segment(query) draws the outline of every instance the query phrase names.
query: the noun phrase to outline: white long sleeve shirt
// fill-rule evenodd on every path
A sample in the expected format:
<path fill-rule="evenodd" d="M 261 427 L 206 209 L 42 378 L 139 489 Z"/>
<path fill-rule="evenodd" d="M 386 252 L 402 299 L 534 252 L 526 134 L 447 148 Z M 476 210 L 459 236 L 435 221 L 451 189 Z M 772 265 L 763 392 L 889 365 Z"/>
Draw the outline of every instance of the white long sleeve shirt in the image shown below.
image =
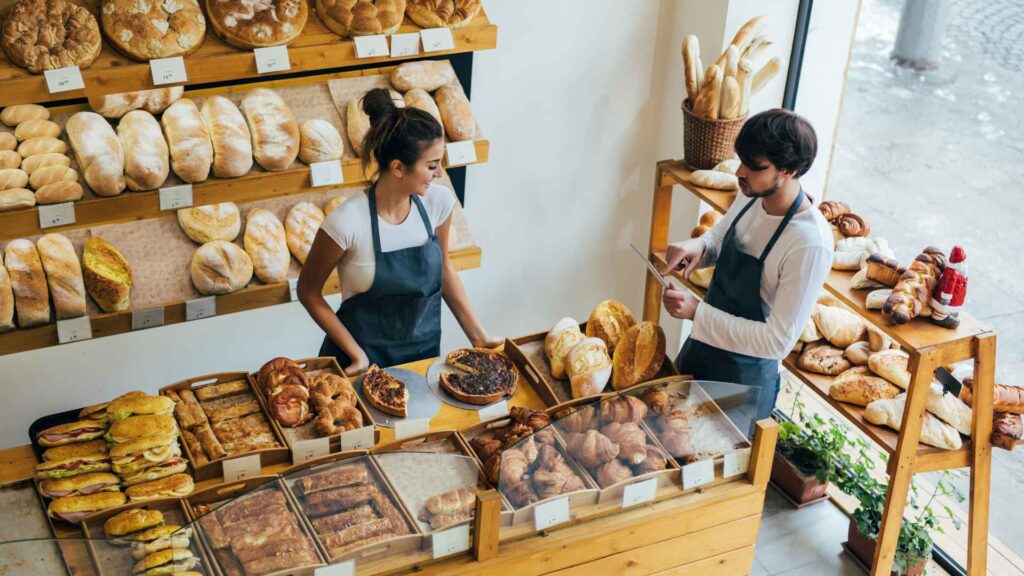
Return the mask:
<path fill-rule="evenodd" d="M 691 337 L 706 344 L 728 351 L 762 358 L 781 359 L 793 348 L 812 312 L 821 288 L 829 273 L 833 259 L 833 236 L 830 226 L 815 205 L 794 215 L 765 261 L 760 284 L 760 293 L 766 322 L 756 322 L 729 314 L 703 302 L 698 305 L 693 322 Z M 759 198 L 737 223 L 735 238 L 742 252 L 758 258 L 783 220 L 783 216 L 773 216 L 766 213 Z M 701 267 L 712 266 L 716 263 L 727 230 L 749 200 L 740 194 L 722 219 L 700 238 L 707 244 Z M 728 278 L 716 278 L 716 281 L 728 282 Z"/>

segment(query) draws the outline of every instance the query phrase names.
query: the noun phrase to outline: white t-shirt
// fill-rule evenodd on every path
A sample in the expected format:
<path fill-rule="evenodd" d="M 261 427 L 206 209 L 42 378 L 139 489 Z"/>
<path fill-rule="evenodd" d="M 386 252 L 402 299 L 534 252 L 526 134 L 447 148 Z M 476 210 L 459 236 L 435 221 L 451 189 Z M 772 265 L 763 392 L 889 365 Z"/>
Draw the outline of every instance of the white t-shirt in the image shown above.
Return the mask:
<path fill-rule="evenodd" d="M 756 322 L 732 315 L 701 302 L 696 310 L 691 335 L 695 339 L 720 349 L 762 358 L 782 359 L 792 349 L 810 316 L 833 261 L 833 235 L 829 224 L 814 203 L 810 208 L 796 214 L 786 227 L 765 261 L 760 284 L 760 293 L 766 323 Z M 766 214 L 758 198 L 738 223 L 735 232 L 735 239 L 742 252 L 759 258 L 784 217 Z M 715 265 L 728 228 L 749 200 L 739 194 L 736 200 L 715 226 L 700 238 L 708 245 L 700 267 Z"/>
<path fill-rule="evenodd" d="M 370 290 L 375 274 L 375 260 L 368 194 L 362 193 L 354 196 L 342 204 L 327 217 L 321 227 L 345 252 L 337 267 L 343 299 Z M 408 217 L 400 224 L 394 225 L 377 216 L 382 253 L 424 245 L 429 238 L 416 204 L 412 203 Z M 437 184 L 432 184 L 425 197 L 420 198 L 430 221 L 430 229 L 435 230 L 447 220 L 453 209 L 456 198 L 450 188 Z"/>

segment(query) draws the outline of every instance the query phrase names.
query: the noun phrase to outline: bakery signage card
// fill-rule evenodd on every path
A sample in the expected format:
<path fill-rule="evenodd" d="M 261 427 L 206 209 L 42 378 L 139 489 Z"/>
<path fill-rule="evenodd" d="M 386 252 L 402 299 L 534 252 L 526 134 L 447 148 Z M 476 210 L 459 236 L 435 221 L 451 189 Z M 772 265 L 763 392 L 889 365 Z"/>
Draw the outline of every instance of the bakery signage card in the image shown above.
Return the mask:
<path fill-rule="evenodd" d="M 57 321 L 58 342 L 62 344 L 91 339 L 92 337 L 91 323 L 89 316 L 82 316 L 80 317 Z"/>
<path fill-rule="evenodd" d="M 216 296 L 209 296 L 186 301 L 186 321 L 196 320 L 211 317 L 216 315 Z"/>
<path fill-rule="evenodd" d="M 342 433 L 340 437 L 341 451 L 355 450 L 372 448 L 375 443 L 375 427 L 371 425 Z"/>
<path fill-rule="evenodd" d="M 73 201 L 64 203 L 38 206 L 38 211 L 40 228 L 47 228 L 70 225 L 76 222 L 75 210 Z"/>
<path fill-rule="evenodd" d="M 451 167 L 476 163 L 477 159 L 475 145 L 472 140 L 459 142 L 451 142 L 446 145 L 447 166 Z"/>
<path fill-rule="evenodd" d="M 159 188 L 160 211 L 175 210 L 193 206 L 193 189 L 192 184 L 184 184 L 182 185 Z"/>
<path fill-rule="evenodd" d="M 317 162 L 310 164 L 310 175 L 312 187 L 319 187 L 333 185 L 339 185 L 344 183 L 344 176 L 342 166 L 340 160 L 330 160 L 332 161 Z"/>
<path fill-rule="evenodd" d="M 287 46 L 277 46 L 254 49 L 257 72 L 260 74 L 288 71 L 291 67 Z"/>
<path fill-rule="evenodd" d="M 288 278 L 289 290 L 289 297 L 291 302 L 298 302 L 297 287 L 298 278 Z"/>
<path fill-rule="evenodd" d="M 261 463 L 259 454 L 250 455 L 222 461 L 224 482 L 233 482 L 257 476 L 261 474 Z"/>
<path fill-rule="evenodd" d="M 150 60 L 152 78 L 154 85 L 159 85 L 183 83 L 187 81 L 187 75 L 183 57 L 176 57 L 156 59 Z"/>
<path fill-rule="evenodd" d="M 313 459 L 328 455 L 330 451 L 329 437 L 323 437 L 313 439 L 295 442 L 292 445 L 292 457 L 293 465 L 301 464 Z"/>
<path fill-rule="evenodd" d="M 404 57 L 416 55 L 420 53 L 420 35 L 417 33 L 405 33 L 401 34 L 395 34 L 391 36 L 391 42 L 390 55 L 392 58 L 399 57 Z"/>
<path fill-rule="evenodd" d="M 365 58 L 388 57 L 390 53 L 386 35 L 371 35 L 369 36 L 358 36 L 353 38 L 357 58 L 361 59 Z"/>
<path fill-rule="evenodd" d="M 397 420 L 394 423 L 395 440 L 396 440 L 427 433 L 429 430 L 429 419 L 425 418 Z"/>
<path fill-rule="evenodd" d="M 72 66 L 44 71 L 44 76 L 48 91 L 50 94 L 76 90 L 84 89 L 84 82 L 79 66 Z"/>
<path fill-rule="evenodd" d="M 164 322 L 164 309 L 162 307 L 143 310 L 136 310 L 132 311 L 132 330 L 134 331 L 163 326 Z"/>
<path fill-rule="evenodd" d="M 470 525 L 466 523 L 447 530 L 436 532 L 432 535 L 432 545 L 433 559 L 438 559 L 469 550 L 471 545 L 470 536 Z"/>
<path fill-rule="evenodd" d="M 657 478 L 651 478 L 646 480 L 628 485 L 624 487 L 622 502 L 622 508 L 626 508 L 655 500 L 658 482 Z"/>
<path fill-rule="evenodd" d="M 537 505 L 534 509 L 534 517 L 535 529 L 539 531 L 568 522 L 570 518 L 569 509 L 569 501 L 568 497 L 563 497 L 552 501 Z"/>
<path fill-rule="evenodd" d="M 355 560 L 348 560 L 340 563 L 318 568 L 314 572 L 314 576 L 355 576 Z"/>
<path fill-rule="evenodd" d="M 509 414 L 508 400 L 503 400 L 482 408 L 478 412 L 480 421 L 485 421 L 506 416 Z"/>
<path fill-rule="evenodd" d="M 748 448 L 726 454 L 724 457 L 723 478 L 730 478 L 748 473 L 751 450 Z"/>
<path fill-rule="evenodd" d="M 709 458 L 686 465 L 682 466 L 682 477 L 684 490 L 686 490 L 712 483 L 715 479 L 714 470 L 714 460 Z"/>
<path fill-rule="evenodd" d="M 455 42 L 450 28 L 445 27 L 443 28 L 436 28 L 424 29 L 420 31 L 422 39 L 424 52 L 434 52 L 451 50 L 455 50 Z"/>

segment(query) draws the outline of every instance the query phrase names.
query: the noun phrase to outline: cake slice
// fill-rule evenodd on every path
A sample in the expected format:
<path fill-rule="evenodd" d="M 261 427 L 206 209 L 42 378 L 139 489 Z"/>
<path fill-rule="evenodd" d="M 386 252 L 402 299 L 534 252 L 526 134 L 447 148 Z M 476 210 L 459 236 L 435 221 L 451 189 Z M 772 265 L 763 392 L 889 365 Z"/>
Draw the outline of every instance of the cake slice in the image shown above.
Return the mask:
<path fill-rule="evenodd" d="M 367 370 L 362 384 L 364 393 L 368 402 L 377 409 L 388 414 L 405 418 L 407 414 L 408 393 L 405 384 L 374 364 Z"/>

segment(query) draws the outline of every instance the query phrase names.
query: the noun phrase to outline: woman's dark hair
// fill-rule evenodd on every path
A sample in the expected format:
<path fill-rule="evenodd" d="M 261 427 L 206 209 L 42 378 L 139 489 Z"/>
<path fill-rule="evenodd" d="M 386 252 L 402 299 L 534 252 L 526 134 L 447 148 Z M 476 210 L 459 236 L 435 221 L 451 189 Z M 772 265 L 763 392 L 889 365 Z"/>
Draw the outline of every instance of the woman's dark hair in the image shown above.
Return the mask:
<path fill-rule="evenodd" d="M 782 109 L 771 109 L 750 117 L 743 126 L 735 142 L 735 149 L 741 161 L 748 167 L 756 167 L 760 161 L 768 160 L 780 170 L 793 170 L 797 178 L 804 175 L 810 168 L 815 158 L 817 150 L 817 139 L 814 129 L 806 119 L 792 112 Z"/>
<path fill-rule="evenodd" d="M 409 168 L 419 160 L 424 149 L 436 140 L 443 137 L 443 127 L 430 113 L 411 107 L 398 108 L 392 98 L 390 91 L 383 88 L 374 88 L 364 96 L 362 106 L 365 113 L 369 116 L 371 127 L 364 138 L 361 159 L 365 173 L 374 158 L 378 161 L 378 172 L 385 170 L 395 158 Z"/>

